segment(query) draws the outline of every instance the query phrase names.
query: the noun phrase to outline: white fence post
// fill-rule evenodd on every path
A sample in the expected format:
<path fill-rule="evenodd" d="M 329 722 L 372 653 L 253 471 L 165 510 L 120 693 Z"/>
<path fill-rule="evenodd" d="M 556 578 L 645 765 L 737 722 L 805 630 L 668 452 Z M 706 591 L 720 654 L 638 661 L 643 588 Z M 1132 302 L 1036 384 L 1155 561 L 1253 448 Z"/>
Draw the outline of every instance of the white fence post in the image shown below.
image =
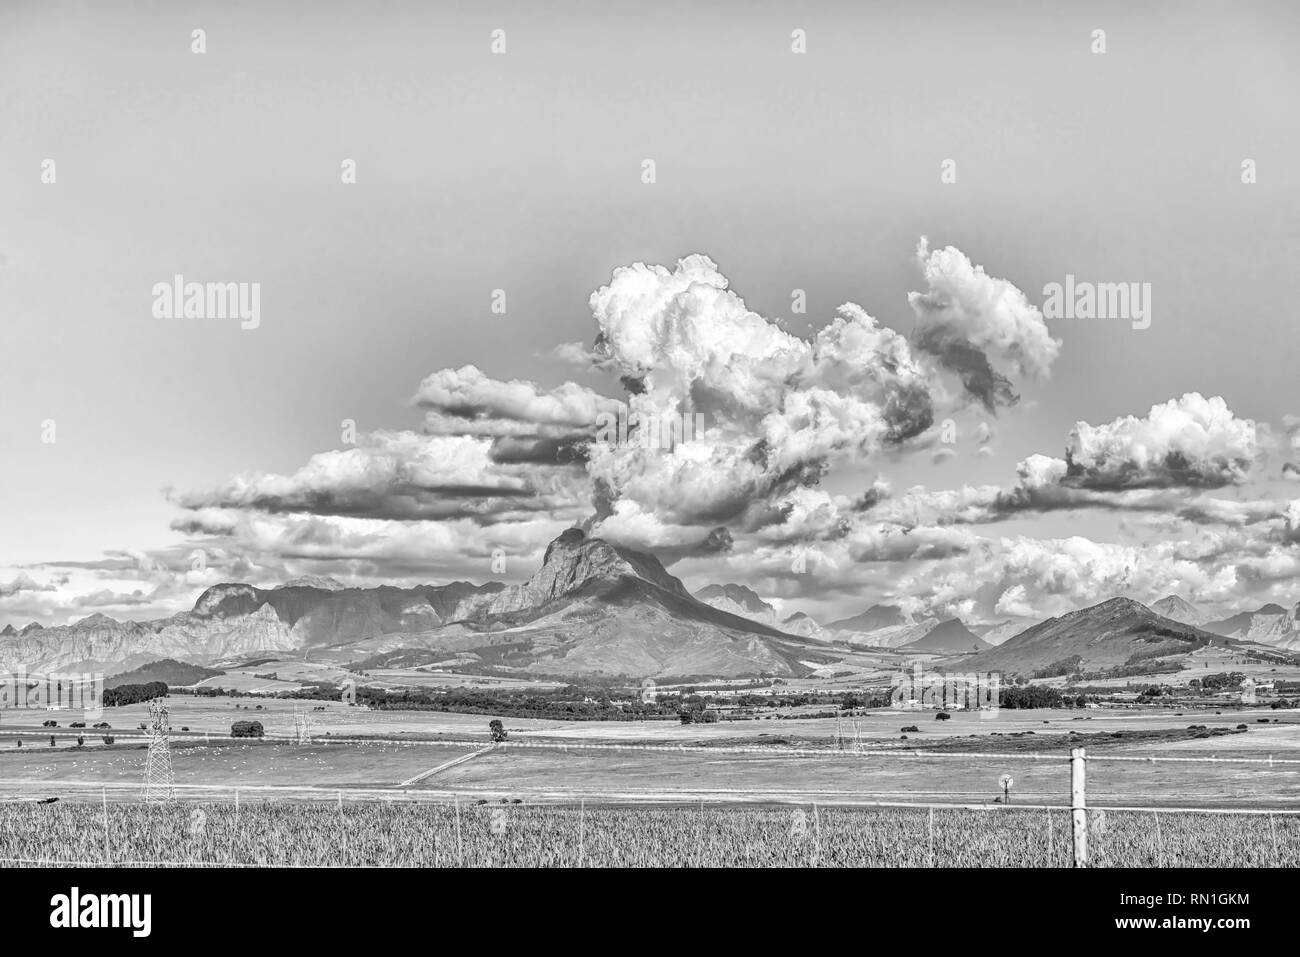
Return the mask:
<path fill-rule="evenodd" d="M 1073 858 L 1075 867 L 1086 867 L 1088 854 L 1088 824 L 1087 819 L 1085 778 L 1086 756 L 1085 749 L 1081 747 L 1071 749 L 1071 796 L 1073 843 Z"/>

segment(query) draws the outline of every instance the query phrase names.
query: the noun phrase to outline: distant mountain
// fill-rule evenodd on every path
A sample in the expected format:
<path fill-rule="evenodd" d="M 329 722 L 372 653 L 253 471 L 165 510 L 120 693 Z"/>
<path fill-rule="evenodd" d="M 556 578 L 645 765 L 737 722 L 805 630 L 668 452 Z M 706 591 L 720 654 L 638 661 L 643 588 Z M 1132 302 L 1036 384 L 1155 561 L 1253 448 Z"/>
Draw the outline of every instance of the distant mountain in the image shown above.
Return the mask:
<path fill-rule="evenodd" d="M 18 634 L 21 636 L 25 636 L 43 629 L 42 625 L 36 621 L 32 621 L 21 629 Z"/>
<path fill-rule="evenodd" d="M 963 654 L 988 650 L 993 647 L 968 629 L 959 619 L 953 618 L 940 623 L 921 637 L 901 646 L 901 650 L 944 654 Z"/>
<path fill-rule="evenodd" d="M 1146 659 L 1166 654 L 1186 653 L 1210 643 L 1225 644 L 1225 638 L 1159 615 L 1144 605 L 1126 598 L 1115 598 L 1087 608 L 1045 621 L 1009 639 L 999 646 L 963 660 L 962 667 L 1026 674 L 1077 657 L 1077 666 L 1083 670 L 1099 670 L 1128 663 L 1135 656 Z"/>
<path fill-rule="evenodd" d="M 692 676 L 803 675 L 827 659 L 806 639 L 714 607 L 694 597 L 653 555 L 619 547 L 574 528 L 564 531 L 547 549 L 542 566 L 529 581 L 475 601 L 473 608 L 461 608 L 462 621 L 429 638 L 430 642 L 466 649 L 506 667 L 533 673 L 639 676 L 644 677 Z"/>
<path fill-rule="evenodd" d="M 11 624 L 7 624 L 0 632 L 0 638 L 5 638 L 17 636 L 18 632 Z"/>
<path fill-rule="evenodd" d="M 846 640 L 852 645 L 858 647 L 897 648 L 922 638 L 941 623 L 937 618 L 927 618 L 920 621 L 886 627 L 867 632 L 836 631 L 832 633 Z"/>
<path fill-rule="evenodd" d="M 406 588 L 342 589 L 289 585 L 266 589 L 239 583 L 213 585 L 199 596 L 192 611 L 149 622 L 119 621 L 97 613 L 72 624 L 41 629 L 29 626 L 0 644 L 0 671 L 98 671 L 114 674 L 166 658 L 202 664 L 251 653 L 296 651 L 306 647 L 330 645 L 388 634 L 421 632 L 442 626 L 468 598 L 503 590 L 502 583 L 478 585 L 455 581 L 447 585 Z"/>
<path fill-rule="evenodd" d="M 1150 606 L 1151 610 L 1164 617 L 1187 624 L 1198 625 L 1204 624 L 1209 616 L 1194 605 L 1180 597 L 1175 595 L 1170 595 L 1155 602 Z"/>
<path fill-rule="evenodd" d="M 861 632 L 871 632 L 884 628 L 912 624 L 911 620 L 903 614 L 898 606 L 876 604 L 856 616 L 831 622 L 824 627 L 830 630 L 837 630 Z"/>
<path fill-rule="evenodd" d="M 778 625 L 778 619 L 775 607 L 762 599 L 757 593 L 745 586 L 737 584 L 712 584 L 694 593 L 694 597 L 714 608 L 769 625 Z"/>
<path fill-rule="evenodd" d="M 1300 603 L 1289 609 L 1271 603 L 1263 606 L 1254 612 L 1244 612 L 1220 621 L 1210 622 L 1204 625 L 1206 630 L 1228 637 L 1257 642 L 1284 650 L 1300 650 Z"/>
<path fill-rule="evenodd" d="M 1007 621 L 975 626 L 969 626 L 970 630 L 992 646 L 1000 645 L 1021 632 L 1040 623 L 1039 620 L 1013 619 Z"/>
<path fill-rule="evenodd" d="M 797 612 L 784 619 L 780 624 L 781 630 L 789 634 L 799 635 L 817 640 L 831 640 L 832 636 L 814 619 L 805 613 Z"/>

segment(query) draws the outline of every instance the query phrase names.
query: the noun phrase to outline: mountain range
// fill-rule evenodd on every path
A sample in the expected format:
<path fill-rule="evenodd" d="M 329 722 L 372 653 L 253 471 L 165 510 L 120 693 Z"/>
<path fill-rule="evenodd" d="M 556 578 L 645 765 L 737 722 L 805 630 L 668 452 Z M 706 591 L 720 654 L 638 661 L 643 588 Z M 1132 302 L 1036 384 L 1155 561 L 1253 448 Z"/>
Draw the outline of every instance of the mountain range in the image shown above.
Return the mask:
<path fill-rule="evenodd" d="M 692 677 L 801 676 L 841 660 L 847 648 L 877 648 L 954 657 L 979 668 L 1025 674 L 1057 667 L 1097 670 L 1216 644 L 1250 642 L 1285 650 L 1300 649 L 1300 606 L 1268 605 L 1218 621 L 1175 594 L 1147 606 L 1123 597 L 1037 623 L 1017 619 L 971 628 L 958 619 L 914 618 L 896 606 L 876 604 L 853 616 L 822 625 L 802 612 L 781 617 L 776 606 L 742 584 L 713 584 L 691 594 L 653 555 L 620 547 L 572 527 L 549 544 L 540 567 L 526 582 L 355 588 L 315 575 L 267 589 L 244 583 L 223 583 L 204 590 L 190 611 L 148 622 L 119 621 L 98 613 L 69 625 L 43 628 L 38 624 L 0 630 L 0 671 L 100 671 L 112 675 L 164 659 L 207 667 L 254 655 L 301 656 L 342 665 L 432 662 L 467 670 L 488 668 L 507 673 L 564 676 Z"/>
<path fill-rule="evenodd" d="M 548 546 L 541 568 L 527 581 L 516 585 L 455 583 L 404 588 L 346 588 L 331 579 L 301 579 L 269 590 L 242 583 L 217 584 L 201 594 L 191 611 L 149 622 L 122 622 L 97 614 L 70 625 L 12 631 L 0 637 L 0 670 L 121 672 L 164 658 L 205 665 L 257 653 L 298 654 L 309 650 L 316 661 L 381 661 L 386 657 L 422 650 L 430 660 L 445 657 L 463 666 L 484 665 L 525 673 L 563 675 L 689 676 L 802 675 L 829 661 L 811 640 L 698 601 L 653 555 L 617 547 L 574 528 L 564 532 Z"/>

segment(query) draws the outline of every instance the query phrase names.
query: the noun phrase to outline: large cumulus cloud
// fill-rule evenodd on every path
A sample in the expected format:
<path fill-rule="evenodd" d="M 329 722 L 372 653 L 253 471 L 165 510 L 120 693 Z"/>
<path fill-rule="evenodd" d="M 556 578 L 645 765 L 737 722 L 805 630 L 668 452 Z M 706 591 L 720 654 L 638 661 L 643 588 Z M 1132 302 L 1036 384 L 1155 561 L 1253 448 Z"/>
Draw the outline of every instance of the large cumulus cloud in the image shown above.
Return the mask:
<path fill-rule="evenodd" d="M 1124 416 L 1097 427 L 1080 421 L 1071 433 L 1067 448 L 1065 484 L 1094 489 L 1112 489 L 1154 487 L 1193 487 L 1218 488 L 1244 481 L 1259 451 L 1255 421 L 1236 417 L 1221 396 L 1206 398 L 1195 391 L 1152 407 L 1146 417 Z"/>
<path fill-rule="evenodd" d="M 668 449 L 597 443 L 591 447 L 587 470 L 603 493 L 598 529 L 608 534 L 657 522 L 702 528 L 728 522 L 745 532 L 784 522 L 802 505 L 798 493 L 815 485 L 836 465 L 865 465 L 877 451 L 917 438 L 933 425 L 939 388 L 935 363 L 917 352 L 905 336 L 880 324 L 861 307 L 849 302 L 809 340 L 795 336 L 748 308 L 710 258 L 695 254 L 670 267 L 638 264 L 616 270 L 610 283 L 592 294 L 590 305 L 599 329 L 594 352 L 602 366 L 614 370 L 629 389 L 631 413 L 646 420 L 702 412 L 708 427 L 693 440 Z M 1008 375 L 1045 375 L 1056 347 L 1035 315 L 1019 313 L 1024 297 L 1005 280 L 955 276 L 946 251 L 927 272 L 932 292 L 914 303 L 922 315 L 920 343 L 956 338 L 992 355 Z M 983 381 L 964 376 L 964 387 L 983 402 Z"/>
<path fill-rule="evenodd" d="M 1061 342 L 1052 338 L 1040 312 L 1012 282 L 990 276 L 954 246 L 931 251 L 923 237 L 916 251 L 928 288 L 909 294 L 909 301 L 917 317 L 917 348 L 934 356 L 942 367 L 958 377 L 966 391 L 989 410 L 1014 404 L 1020 399 L 1014 383 L 1017 378 L 1040 379 L 1046 377 L 1061 348 Z"/>

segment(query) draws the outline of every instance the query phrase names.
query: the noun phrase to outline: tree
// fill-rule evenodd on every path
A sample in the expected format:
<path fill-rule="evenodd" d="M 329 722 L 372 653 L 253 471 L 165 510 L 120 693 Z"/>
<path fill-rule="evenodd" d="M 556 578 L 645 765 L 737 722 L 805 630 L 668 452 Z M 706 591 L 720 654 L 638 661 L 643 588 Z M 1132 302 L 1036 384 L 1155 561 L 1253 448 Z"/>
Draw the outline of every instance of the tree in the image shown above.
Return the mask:
<path fill-rule="evenodd" d="M 243 737 L 260 738 L 264 736 L 264 728 L 260 721 L 235 721 L 231 727 L 231 737 Z"/>
<path fill-rule="evenodd" d="M 507 732 L 503 725 L 502 721 L 498 719 L 493 719 L 489 725 L 491 740 L 496 743 L 507 741 Z"/>
<path fill-rule="evenodd" d="M 941 711 L 936 714 L 936 720 L 944 721 L 950 719 L 951 715 L 946 712 Z"/>
<path fill-rule="evenodd" d="M 841 705 L 841 710 L 852 710 L 863 706 L 862 702 L 854 693 L 848 693 L 843 697 Z"/>

